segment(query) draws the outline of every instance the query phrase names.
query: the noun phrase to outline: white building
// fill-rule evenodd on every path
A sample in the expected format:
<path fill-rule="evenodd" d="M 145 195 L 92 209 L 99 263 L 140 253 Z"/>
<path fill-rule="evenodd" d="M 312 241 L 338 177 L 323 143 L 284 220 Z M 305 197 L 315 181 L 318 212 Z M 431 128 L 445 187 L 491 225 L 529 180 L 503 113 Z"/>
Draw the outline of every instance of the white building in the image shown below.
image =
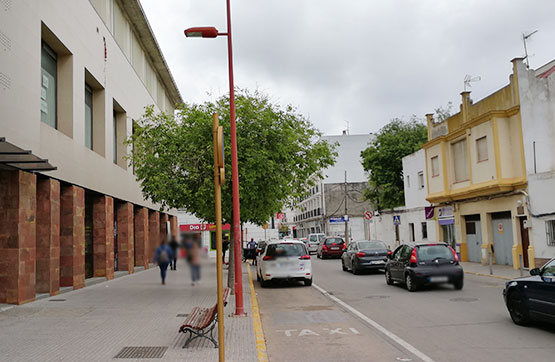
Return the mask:
<path fill-rule="evenodd" d="M 401 243 L 414 241 L 418 242 L 433 241 L 437 241 L 436 236 L 435 221 L 426 219 L 425 208 L 430 205 L 426 200 L 427 192 L 427 188 L 425 164 L 425 151 L 422 149 L 414 153 L 404 157 L 402 160 L 403 166 L 404 188 L 405 206 L 389 210 L 383 210 L 381 213 L 374 217 L 370 226 L 370 234 L 372 239 L 381 240 L 387 243 L 392 249 Z M 394 224 L 394 215 L 399 222 Z M 433 218 L 433 211 L 431 215 Z"/>
<path fill-rule="evenodd" d="M 368 147 L 374 136 L 372 134 L 352 135 L 343 134 L 334 136 L 323 136 L 322 138 L 330 143 L 337 145 L 338 156 L 334 165 L 323 171 L 324 178 L 307 192 L 307 197 L 297 202 L 294 208 L 295 214 L 293 218 L 296 238 L 306 237 L 311 233 L 323 233 L 331 235 L 344 235 L 345 226 L 344 219 L 345 211 L 344 202 L 347 201 L 347 214 L 349 218 L 348 224 L 350 237 L 354 239 L 364 239 L 368 237 L 363 216 L 364 212 L 371 208 L 370 203 L 362 199 L 362 191 L 369 180 L 362 166 L 361 152 Z M 347 192 L 345 192 L 345 179 L 347 183 Z"/>
<path fill-rule="evenodd" d="M 532 259 L 535 255 L 535 264 L 539 266 L 551 258 L 555 257 L 555 115 L 555 60 L 535 70 L 527 69 L 522 60 L 516 60 L 515 63 L 520 101 L 520 108 L 522 120 L 522 132 L 529 196 L 526 201 L 529 215 L 528 226 L 531 241 L 528 253 Z"/>

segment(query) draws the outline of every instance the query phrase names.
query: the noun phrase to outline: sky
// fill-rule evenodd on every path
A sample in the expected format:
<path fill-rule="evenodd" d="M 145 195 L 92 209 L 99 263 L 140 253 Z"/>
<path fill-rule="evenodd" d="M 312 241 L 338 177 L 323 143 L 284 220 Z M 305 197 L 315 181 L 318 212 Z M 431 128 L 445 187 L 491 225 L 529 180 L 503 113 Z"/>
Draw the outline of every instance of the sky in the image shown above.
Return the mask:
<path fill-rule="evenodd" d="M 511 59 L 524 56 L 522 35 L 538 30 L 527 42 L 530 66 L 535 69 L 555 58 L 555 37 L 555 0 L 294 0 L 231 0 L 232 34 L 235 87 L 264 91 L 274 102 L 284 105 L 291 104 L 326 135 L 340 134 L 348 128 L 350 134 L 374 133 L 394 118 L 410 119 L 413 114 L 420 117 L 452 102 L 454 114 L 458 111 L 466 74 L 482 79 L 471 84 L 471 98 L 476 102 L 507 84 L 512 70 Z M 217 99 L 229 91 L 227 59 L 227 40 L 224 36 L 214 39 L 184 38 L 183 29 L 197 26 L 215 26 L 221 33 L 226 31 L 226 0 L 140 0 L 184 101 L 190 103 L 200 103 Z"/>

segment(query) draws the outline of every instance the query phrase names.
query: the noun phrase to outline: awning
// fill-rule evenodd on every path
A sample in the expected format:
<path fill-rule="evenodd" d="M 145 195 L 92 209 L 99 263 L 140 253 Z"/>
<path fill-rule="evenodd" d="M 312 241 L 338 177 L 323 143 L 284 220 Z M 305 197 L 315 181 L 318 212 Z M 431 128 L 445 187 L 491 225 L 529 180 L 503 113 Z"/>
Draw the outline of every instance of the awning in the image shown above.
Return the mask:
<path fill-rule="evenodd" d="M 47 159 L 42 159 L 34 154 L 29 150 L 24 150 L 6 141 L 5 137 L 0 137 L 0 169 L 9 170 L 19 170 L 31 172 L 48 171 L 52 171 L 57 169 L 57 167 L 52 166 Z"/>

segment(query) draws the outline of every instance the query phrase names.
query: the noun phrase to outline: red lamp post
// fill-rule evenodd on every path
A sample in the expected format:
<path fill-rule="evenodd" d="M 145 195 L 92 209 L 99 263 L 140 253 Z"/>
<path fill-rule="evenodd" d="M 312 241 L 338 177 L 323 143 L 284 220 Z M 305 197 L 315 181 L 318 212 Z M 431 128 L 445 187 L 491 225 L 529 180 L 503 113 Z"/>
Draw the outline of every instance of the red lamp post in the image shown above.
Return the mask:
<path fill-rule="evenodd" d="M 235 278 L 235 283 L 236 315 L 244 315 L 242 275 L 241 259 L 242 261 L 241 252 L 242 248 L 241 241 L 240 214 L 239 189 L 237 151 L 236 122 L 233 71 L 232 44 L 230 6 L 230 0 L 227 0 L 227 33 L 221 33 L 214 27 L 197 27 L 186 29 L 184 32 L 187 37 L 215 38 L 218 36 L 227 36 L 228 48 L 228 61 L 229 75 L 230 97 L 230 122 L 231 144 L 232 180 L 233 214 L 233 231 Z"/>

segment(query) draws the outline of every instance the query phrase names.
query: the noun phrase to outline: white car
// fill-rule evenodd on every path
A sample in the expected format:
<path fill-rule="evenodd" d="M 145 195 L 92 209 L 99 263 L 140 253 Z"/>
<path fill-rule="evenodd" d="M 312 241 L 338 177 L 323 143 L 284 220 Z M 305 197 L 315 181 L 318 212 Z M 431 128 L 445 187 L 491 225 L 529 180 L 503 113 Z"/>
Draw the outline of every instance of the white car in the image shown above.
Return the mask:
<path fill-rule="evenodd" d="M 257 266 L 257 279 L 260 283 L 262 287 L 266 287 L 273 280 L 292 280 L 303 281 L 306 287 L 312 285 L 312 278 L 311 259 L 305 244 L 297 240 L 279 240 L 277 241 L 271 241 L 266 245 L 259 258 Z"/>
<path fill-rule="evenodd" d="M 307 240 L 307 244 L 309 253 L 316 253 L 320 244 L 323 240 L 325 238 L 325 234 L 321 233 L 314 233 L 309 235 Z"/>

